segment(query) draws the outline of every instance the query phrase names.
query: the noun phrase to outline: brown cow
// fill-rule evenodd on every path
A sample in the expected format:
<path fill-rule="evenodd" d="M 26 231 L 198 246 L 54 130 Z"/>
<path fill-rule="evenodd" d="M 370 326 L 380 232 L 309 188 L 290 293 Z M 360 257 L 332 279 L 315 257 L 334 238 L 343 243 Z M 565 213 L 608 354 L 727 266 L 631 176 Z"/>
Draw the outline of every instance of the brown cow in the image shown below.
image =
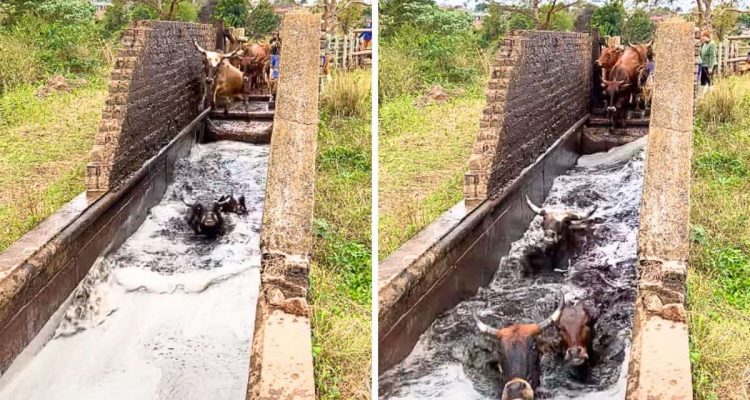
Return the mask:
<path fill-rule="evenodd" d="M 603 72 L 603 79 L 609 79 L 609 72 L 619 60 L 623 53 L 623 49 L 618 46 L 611 46 L 609 45 L 602 50 L 599 58 L 596 60 L 596 64 L 602 68 Z"/>
<path fill-rule="evenodd" d="M 559 319 L 564 307 L 564 295 L 560 293 L 557 309 L 546 319 L 538 323 L 526 324 L 516 324 L 500 329 L 495 328 L 483 323 L 474 313 L 474 318 L 478 328 L 481 333 L 490 335 L 500 341 L 501 349 L 500 365 L 504 386 L 502 400 L 534 400 L 534 389 L 540 384 L 540 357 L 536 341 L 536 337 Z"/>
<path fill-rule="evenodd" d="M 580 302 L 573 307 L 565 308 L 556 324 L 560 332 L 565 351 L 564 359 L 567 365 L 571 367 L 579 367 L 585 364 L 589 359 L 592 352 L 592 344 L 594 333 L 594 324 L 599 312 L 586 306 L 583 302 Z"/>
<path fill-rule="evenodd" d="M 232 60 L 233 65 L 241 70 L 245 75 L 248 87 L 248 92 L 252 91 L 254 88 L 261 89 L 264 79 L 264 70 L 267 64 L 270 60 L 270 56 L 271 48 L 269 44 L 245 44 L 240 52 Z"/>
<path fill-rule="evenodd" d="M 641 71 L 645 68 L 646 60 L 646 53 L 641 47 L 628 46 L 620 58 L 610 71 L 608 79 L 603 80 L 602 85 L 605 90 L 605 94 L 609 99 L 607 111 L 615 127 L 619 124 L 625 127 L 625 114 L 627 105 L 630 104 L 631 96 L 637 96 L 637 87 Z"/>
<path fill-rule="evenodd" d="M 194 41 L 196 47 L 204 56 L 204 65 L 207 76 L 206 82 L 212 84 L 212 88 L 211 107 L 215 106 L 217 97 L 226 97 L 230 100 L 240 97 L 243 101 L 247 100 L 244 90 L 244 86 L 243 73 L 231 64 L 229 59 L 235 55 L 237 51 L 227 54 L 219 52 L 205 51 Z M 228 113 L 228 109 L 231 101 L 226 103 L 224 113 Z"/>

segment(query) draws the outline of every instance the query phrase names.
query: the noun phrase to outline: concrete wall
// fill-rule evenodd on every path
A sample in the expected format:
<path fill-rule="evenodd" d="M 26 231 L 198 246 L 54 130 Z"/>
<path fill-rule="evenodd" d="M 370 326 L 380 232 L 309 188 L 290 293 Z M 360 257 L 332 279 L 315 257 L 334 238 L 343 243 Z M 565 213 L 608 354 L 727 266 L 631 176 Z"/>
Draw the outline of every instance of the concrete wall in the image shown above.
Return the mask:
<path fill-rule="evenodd" d="M 206 49 L 213 48 L 215 30 L 211 25 L 161 21 L 141 21 L 133 24 L 125 31 L 110 79 L 108 98 L 103 110 L 102 117 L 91 154 L 91 162 L 86 168 L 86 189 L 91 192 L 104 192 L 120 183 L 153 156 L 183 128 L 198 115 L 201 98 L 203 72 L 202 57 L 192 44 L 193 38 Z"/>
<path fill-rule="evenodd" d="M 639 271 L 639 284 L 629 369 L 628 399 L 692 399 L 692 392 L 688 334 L 685 309 L 687 264 L 689 248 L 690 180 L 691 170 L 693 119 L 693 24 L 677 19 L 658 24 L 654 46 L 655 62 L 655 86 L 646 158 L 638 247 Z"/>
<path fill-rule="evenodd" d="M 512 180 L 526 167 L 530 165 L 564 133 L 581 118 L 587 114 L 592 73 L 591 54 L 591 40 L 588 34 L 574 33 L 517 31 L 502 42 L 492 69 L 486 97 L 486 104 L 464 182 L 464 194 L 467 205 L 474 205 L 499 191 Z"/>
<path fill-rule="evenodd" d="M 261 287 L 257 308 L 248 393 L 250 399 L 315 399 L 312 357 L 311 335 L 307 297 L 312 248 L 312 232 L 315 162 L 318 116 L 318 92 L 320 15 L 301 12 L 290 12 L 285 15 L 281 32 L 284 50 L 280 65 L 276 110 L 270 147 L 269 166 L 261 239 L 262 264 Z"/>

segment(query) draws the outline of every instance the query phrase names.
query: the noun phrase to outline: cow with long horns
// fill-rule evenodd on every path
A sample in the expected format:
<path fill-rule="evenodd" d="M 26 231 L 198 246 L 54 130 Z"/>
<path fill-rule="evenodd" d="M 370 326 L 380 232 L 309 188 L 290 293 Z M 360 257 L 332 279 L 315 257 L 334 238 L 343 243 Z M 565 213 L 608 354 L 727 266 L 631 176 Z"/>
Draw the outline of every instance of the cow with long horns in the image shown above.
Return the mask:
<path fill-rule="evenodd" d="M 197 42 L 193 41 L 195 46 L 204 56 L 204 68 L 206 75 L 205 82 L 211 86 L 211 106 L 215 106 L 217 97 L 229 98 L 230 102 L 225 103 L 224 113 L 228 114 L 229 103 L 233 100 L 238 98 L 247 104 L 247 96 L 245 92 L 244 75 L 242 71 L 235 67 L 230 62 L 231 58 L 235 56 L 239 50 L 234 51 L 226 54 L 221 52 L 212 51 L 208 51 L 199 46 Z"/>
<path fill-rule="evenodd" d="M 221 209 L 220 205 L 216 203 L 209 209 L 197 202 L 191 204 L 182 199 L 183 203 L 190 208 L 191 213 L 187 221 L 188 224 L 193 230 L 196 235 L 202 235 L 210 238 L 214 238 L 223 232 L 224 225 L 224 221 L 220 213 Z"/>
<path fill-rule="evenodd" d="M 545 209 L 536 205 L 526 195 L 526 201 L 529 208 L 537 214 L 543 217 L 542 222 L 543 237 L 541 248 L 530 247 L 526 254 L 527 258 L 531 258 L 529 261 L 534 269 L 553 269 L 566 266 L 566 261 L 573 250 L 574 240 L 573 231 L 586 229 L 593 214 L 597 209 L 596 205 L 587 212 L 579 213 L 570 209 Z"/>
<path fill-rule="evenodd" d="M 502 400 L 534 400 L 534 392 L 540 381 L 540 355 L 537 343 L 537 336 L 558 321 L 564 308 L 564 295 L 560 293 L 556 310 L 548 317 L 541 322 L 528 324 L 516 324 L 502 328 L 494 328 L 482 322 L 475 313 L 474 318 L 479 332 L 489 335 L 500 342 L 500 366 L 503 382 Z"/>

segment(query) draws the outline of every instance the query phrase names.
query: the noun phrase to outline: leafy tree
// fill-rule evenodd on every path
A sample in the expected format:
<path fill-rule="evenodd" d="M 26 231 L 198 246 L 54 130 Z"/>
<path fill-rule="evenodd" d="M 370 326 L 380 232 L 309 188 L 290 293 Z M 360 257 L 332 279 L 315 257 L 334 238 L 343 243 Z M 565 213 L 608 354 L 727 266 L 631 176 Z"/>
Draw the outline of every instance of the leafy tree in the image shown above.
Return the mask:
<path fill-rule="evenodd" d="M 339 29 L 344 33 L 349 33 L 353 29 L 362 24 L 363 18 L 365 14 L 366 7 L 362 4 L 358 3 L 350 3 L 344 8 L 338 10 L 337 20 Z"/>
<path fill-rule="evenodd" d="M 555 24 L 555 15 L 559 13 L 564 12 L 572 8 L 583 4 L 583 0 L 510 0 L 512 3 L 506 4 L 494 3 L 504 12 L 512 14 L 519 14 L 532 20 L 535 28 L 541 30 L 546 30 L 553 29 Z M 562 17 L 556 22 L 561 23 L 568 17 Z M 563 27 L 567 24 L 563 22 Z"/>
<path fill-rule="evenodd" d="M 607 2 L 601 7 L 594 11 L 591 21 L 592 28 L 598 29 L 601 36 L 619 36 L 621 33 L 621 28 L 625 20 L 626 14 L 622 0 L 607 0 Z"/>
<path fill-rule="evenodd" d="M 490 7 L 487 3 L 483 2 L 477 2 L 474 8 L 475 13 L 476 12 L 488 12 L 489 7 Z"/>
<path fill-rule="evenodd" d="M 645 10 L 640 8 L 635 10 L 631 16 L 627 20 L 622 29 L 622 39 L 626 42 L 633 43 L 644 43 L 649 41 L 653 36 L 655 29 L 655 24 L 650 20 L 649 16 Z"/>
<path fill-rule="evenodd" d="M 745 27 L 750 27 L 750 13 L 741 13 L 738 18 L 740 23 Z"/>
<path fill-rule="evenodd" d="M 223 21 L 226 27 L 244 27 L 248 17 L 248 2 L 245 0 L 219 0 L 214 11 L 213 19 L 216 21 Z"/>
<path fill-rule="evenodd" d="M 514 14 L 509 18 L 508 31 L 519 30 L 530 30 L 535 28 L 535 23 L 533 19 L 525 15 L 519 14 Z"/>
<path fill-rule="evenodd" d="M 713 30 L 716 39 L 723 40 L 725 36 L 737 33 L 739 21 L 739 16 L 736 10 L 736 2 L 727 2 L 729 3 L 724 3 L 717 7 L 714 11 L 712 22 Z"/>
<path fill-rule="evenodd" d="M 482 47 L 487 47 L 495 43 L 506 34 L 509 28 L 509 21 L 507 15 L 500 10 L 495 4 L 490 4 L 487 9 L 488 13 L 484 18 L 479 33 L 479 40 Z"/>
<path fill-rule="evenodd" d="M 189 22 L 193 22 L 197 21 L 198 17 L 198 11 L 197 6 L 190 1 L 185 0 L 178 3 L 175 8 L 174 15 L 174 20 L 179 21 Z"/>
<path fill-rule="evenodd" d="M 554 13 L 549 13 L 549 9 L 553 6 L 548 4 L 541 7 L 540 12 L 544 15 L 550 15 L 550 19 L 545 25 L 547 30 L 562 31 L 571 31 L 573 28 L 574 22 L 572 17 L 568 11 L 563 9 L 558 11 Z"/>
<path fill-rule="evenodd" d="M 129 17 L 126 5 L 126 0 L 115 0 L 105 11 L 104 16 L 102 21 L 103 33 L 105 37 L 111 37 L 116 35 L 123 30 L 129 21 Z"/>
<path fill-rule="evenodd" d="M 159 18 L 158 10 L 151 6 L 146 4 L 139 3 L 133 5 L 130 10 L 130 19 L 135 21 L 140 20 L 154 20 Z"/>
<path fill-rule="evenodd" d="M 247 25 L 247 29 L 251 37 L 259 38 L 270 35 L 276 28 L 277 30 L 280 20 L 280 16 L 276 15 L 269 0 L 260 0 L 257 6 L 253 8 L 248 18 Z"/>

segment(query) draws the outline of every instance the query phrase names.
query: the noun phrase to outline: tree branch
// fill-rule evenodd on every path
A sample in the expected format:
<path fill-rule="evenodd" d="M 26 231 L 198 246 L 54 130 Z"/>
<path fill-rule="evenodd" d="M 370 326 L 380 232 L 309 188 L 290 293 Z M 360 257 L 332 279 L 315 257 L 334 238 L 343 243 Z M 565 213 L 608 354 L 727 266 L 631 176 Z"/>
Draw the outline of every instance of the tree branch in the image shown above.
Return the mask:
<path fill-rule="evenodd" d="M 491 0 L 491 3 L 497 7 L 501 11 L 520 14 L 526 16 L 530 18 L 538 25 L 538 18 L 534 15 L 533 11 L 527 8 L 515 6 L 506 5 L 498 3 L 497 1 Z"/>

